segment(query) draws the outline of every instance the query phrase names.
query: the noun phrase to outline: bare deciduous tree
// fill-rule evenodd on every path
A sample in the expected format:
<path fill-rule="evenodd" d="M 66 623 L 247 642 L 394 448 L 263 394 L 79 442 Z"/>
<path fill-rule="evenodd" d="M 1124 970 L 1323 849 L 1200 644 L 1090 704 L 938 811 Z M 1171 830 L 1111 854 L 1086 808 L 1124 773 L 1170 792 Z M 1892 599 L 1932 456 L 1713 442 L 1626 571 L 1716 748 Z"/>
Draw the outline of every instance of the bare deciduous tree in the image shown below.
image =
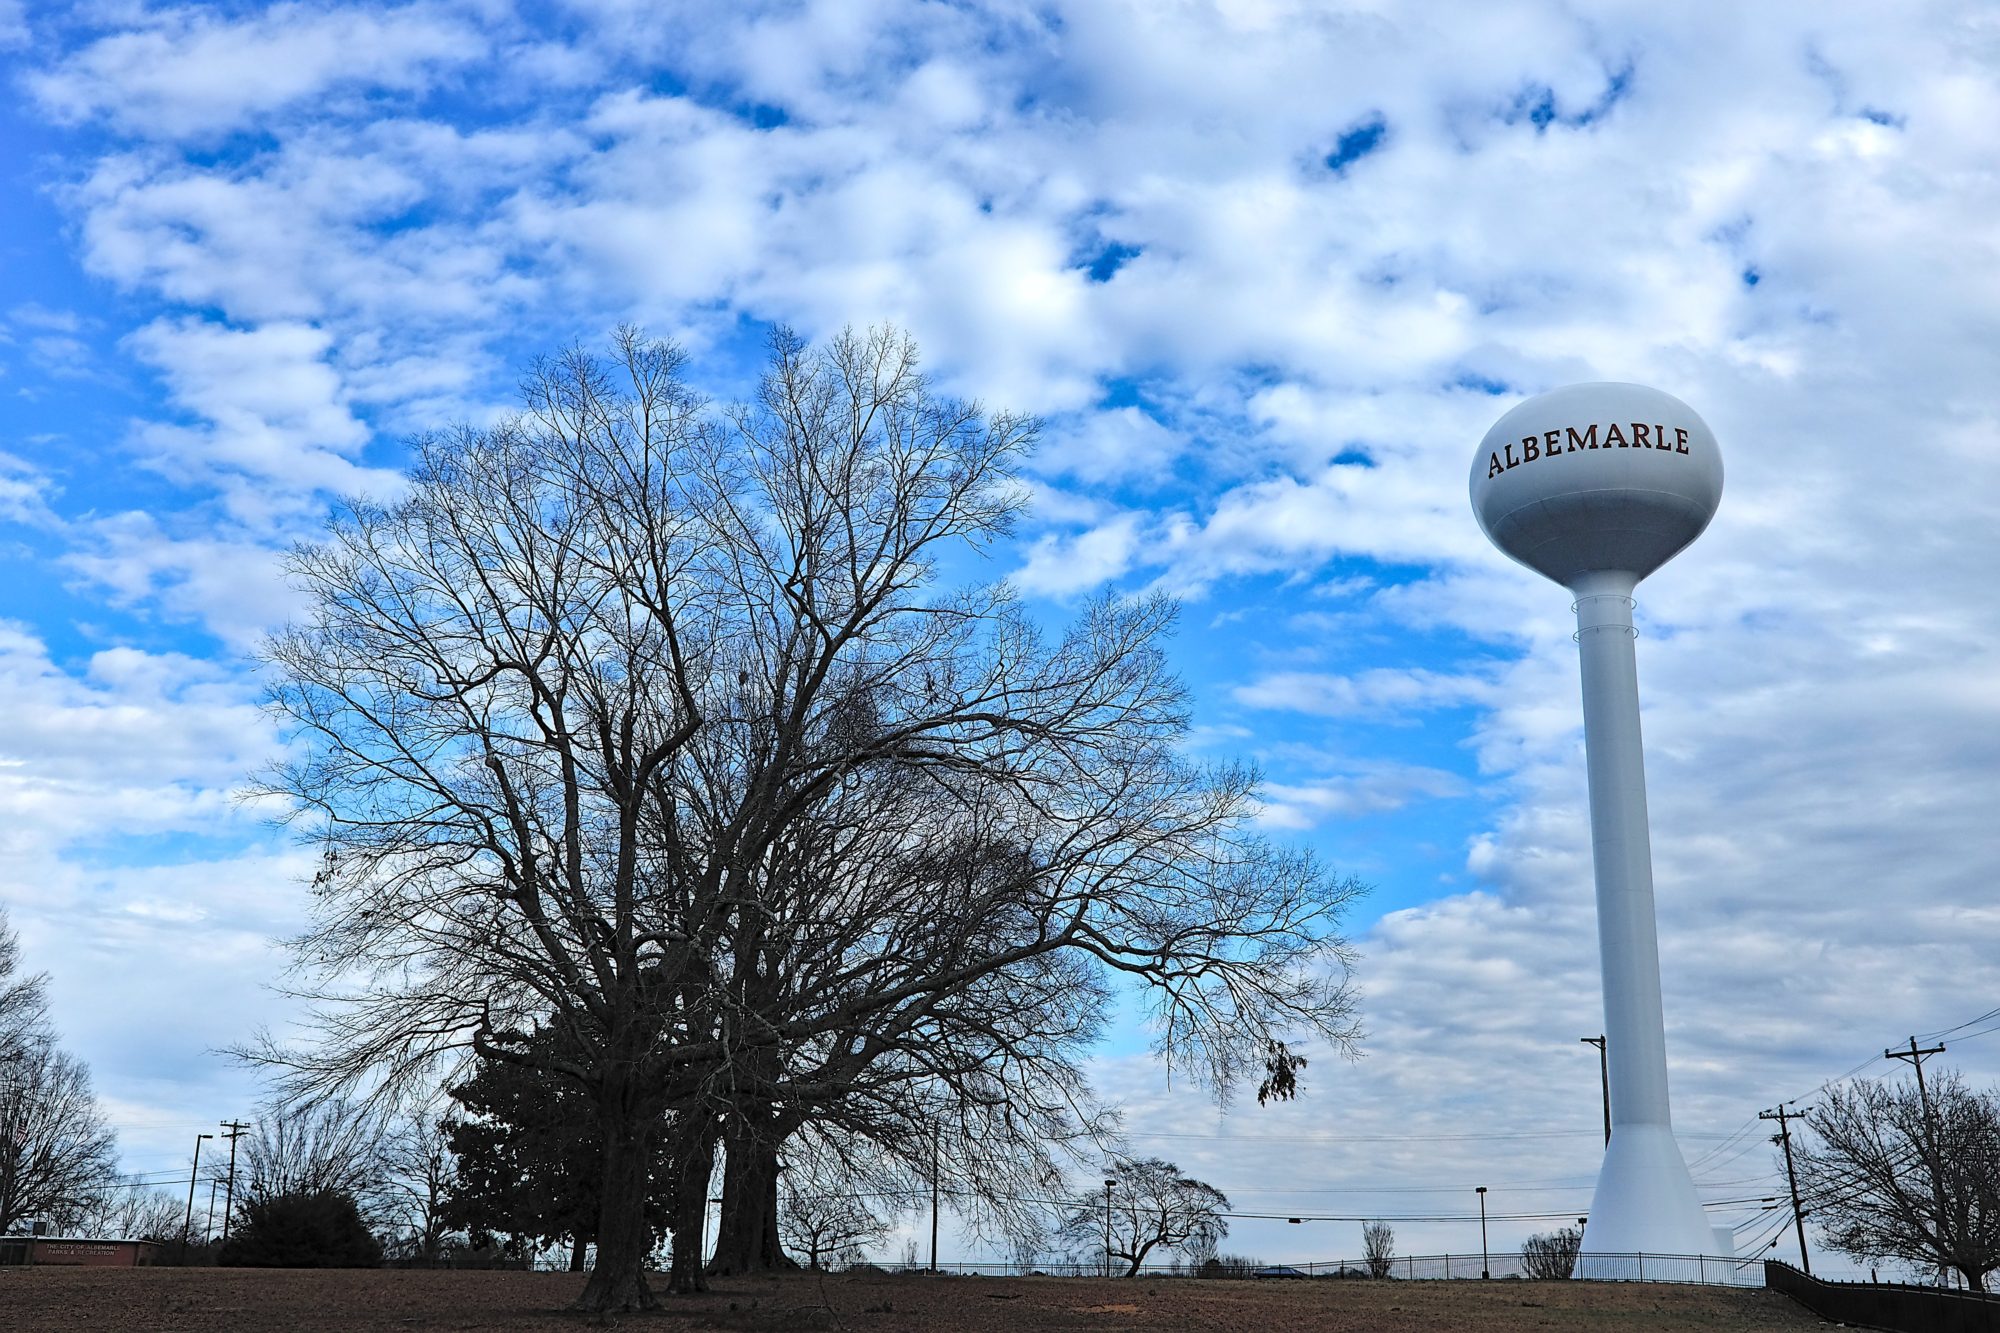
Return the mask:
<path fill-rule="evenodd" d="M 92 1091 L 87 1066 L 57 1048 L 47 1009 L 45 973 L 22 975 L 18 938 L 0 909 L 0 1235 L 29 1219 L 41 1219 L 64 1228 L 87 1216 L 117 1179 L 115 1135 L 107 1126 Z"/>
<path fill-rule="evenodd" d="M 23 974 L 18 936 L 11 927 L 4 907 L 0 907 L 0 1060 L 5 1060 L 28 1041 L 48 1032 L 46 973 Z"/>
<path fill-rule="evenodd" d="M 1370 1278 L 1386 1278 L 1391 1276 L 1395 1254 L 1394 1245 L 1394 1230 L 1384 1222 L 1378 1220 L 1365 1223 L 1363 1227 L 1364 1259 Z"/>
<path fill-rule="evenodd" d="M 102 1187 L 73 1223 L 81 1234 L 94 1237 L 150 1240 L 162 1244 L 179 1243 L 183 1238 L 183 1226 L 187 1226 L 191 1234 L 185 1238 L 195 1245 L 201 1244 L 203 1218 L 199 1215 L 188 1223 L 185 1199 L 168 1190 L 144 1187 L 135 1180 L 121 1180 Z"/>
<path fill-rule="evenodd" d="M 296 944 L 320 1039 L 303 1050 L 261 1052 L 287 1067 L 293 1096 L 366 1088 L 385 1100 L 435 1085 L 437 1061 L 471 1049 L 573 1082 L 596 1108 L 604 1147 L 597 1263 L 578 1305 L 596 1311 L 647 1307 L 646 1164 L 660 1135 L 669 1146 L 674 1286 L 702 1285 L 697 1245 L 717 1144 L 726 1145 L 724 1246 L 749 1266 L 777 1258 L 777 1149 L 812 1120 L 891 1144 L 890 1130 L 949 1102 L 960 1133 L 1076 1134 L 1081 1085 L 1062 1053 L 1095 1032 L 1112 976 L 1149 995 L 1161 1055 L 1225 1090 L 1287 1036 L 1354 1037 L 1338 914 L 1356 887 L 1251 835 L 1253 776 L 1181 760 L 1186 701 L 1160 650 L 1175 613 L 1163 599 L 1100 600 L 1053 640 L 1039 632 L 1005 583 L 941 591 L 938 571 L 1003 534 L 1022 503 L 1011 474 L 1035 423 L 932 395 L 903 337 L 845 334 L 818 352 L 780 334 L 756 400 L 715 414 L 684 386 L 679 352 L 625 332 L 610 364 L 576 351 L 534 369 L 519 419 L 420 441 L 407 495 L 391 506 L 354 502 L 291 566 L 313 609 L 268 647 L 276 706 L 306 757 L 270 781 L 327 849 L 313 929 Z"/>
<path fill-rule="evenodd" d="M 103 1189 L 118 1180 L 115 1135 L 107 1125 L 93 1093 L 88 1068 L 43 1036 L 31 1037 L 15 1048 L 18 1057 L 0 1066 L 0 1235 L 29 1219 L 42 1219 L 64 1229 L 91 1210 Z"/>
<path fill-rule="evenodd" d="M 1574 1226 L 1568 1226 L 1551 1233 L 1534 1234 L 1522 1244 L 1521 1257 L 1526 1276 L 1534 1279 L 1567 1280 L 1572 1276 L 1581 1249 L 1582 1230 Z"/>
<path fill-rule="evenodd" d="M 271 1107 L 259 1115 L 254 1131 L 244 1137 L 236 1204 L 241 1209 L 280 1196 L 341 1193 L 354 1199 L 364 1219 L 374 1224 L 384 1220 L 385 1204 L 383 1193 L 390 1176 L 383 1123 L 363 1104 L 337 1099 L 310 1104 Z"/>
<path fill-rule="evenodd" d="M 1968 1088 L 1958 1073 L 1945 1071 L 1928 1079 L 1926 1099 L 1913 1082 L 1867 1081 L 1830 1089 L 1803 1118 L 1812 1135 L 1796 1150 L 1801 1190 L 1814 1223 L 1831 1246 L 1862 1261 L 1897 1259 L 1920 1271 L 1960 1273 L 1971 1290 L 1985 1291 L 1987 1276 L 2000 1266 L 2000 1097 Z"/>
<path fill-rule="evenodd" d="M 780 1199 L 780 1230 L 786 1243 L 805 1257 L 808 1270 L 816 1272 L 855 1261 L 865 1247 L 884 1238 L 889 1228 L 868 1199 L 856 1190 L 858 1182 L 846 1172 L 806 1176 L 794 1171 L 784 1173 Z"/>
<path fill-rule="evenodd" d="M 1097 1189 L 1079 1192 L 1060 1221 L 1057 1235 L 1079 1252 L 1087 1252 L 1093 1239 L 1102 1253 L 1109 1225 L 1109 1256 L 1126 1264 L 1124 1276 L 1133 1276 L 1156 1249 L 1179 1253 L 1193 1261 L 1213 1255 L 1227 1231 L 1228 1198 L 1213 1187 L 1184 1175 L 1176 1165 L 1159 1159 L 1115 1160 L 1105 1178 L 1115 1182 L 1108 1195 Z"/>
<path fill-rule="evenodd" d="M 449 1205 L 457 1172 L 440 1111 L 421 1106 L 397 1118 L 383 1133 L 378 1150 L 384 1176 L 378 1194 L 380 1217 L 391 1233 L 390 1253 L 430 1265 L 438 1263 L 452 1229 Z"/>

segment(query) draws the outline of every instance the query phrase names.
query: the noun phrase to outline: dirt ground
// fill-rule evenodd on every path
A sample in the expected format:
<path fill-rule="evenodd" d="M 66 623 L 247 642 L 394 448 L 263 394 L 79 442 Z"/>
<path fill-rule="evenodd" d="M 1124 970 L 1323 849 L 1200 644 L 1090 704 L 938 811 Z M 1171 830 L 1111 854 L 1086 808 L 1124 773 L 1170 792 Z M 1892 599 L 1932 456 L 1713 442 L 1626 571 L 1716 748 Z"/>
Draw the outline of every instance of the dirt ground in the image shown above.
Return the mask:
<path fill-rule="evenodd" d="M 1230 1281 L 858 1276 L 723 1280 L 707 1296 L 667 1298 L 659 1315 L 621 1317 L 615 1325 L 634 1330 L 851 1330 L 855 1333 L 1009 1333 L 1020 1330 L 1207 1330 L 1217 1333 L 1508 1333 L 1543 1329 L 1629 1333 L 1822 1329 L 1830 1326 L 1778 1294 L 1761 1289 L 1563 1282 Z M 558 1273 L 195 1269 L 0 1268 L 0 1330 L 256 1331 L 493 1329 L 513 1333 L 587 1329 L 593 1322 L 561 1313 L 582 1285 L 580 1276 Z"/>

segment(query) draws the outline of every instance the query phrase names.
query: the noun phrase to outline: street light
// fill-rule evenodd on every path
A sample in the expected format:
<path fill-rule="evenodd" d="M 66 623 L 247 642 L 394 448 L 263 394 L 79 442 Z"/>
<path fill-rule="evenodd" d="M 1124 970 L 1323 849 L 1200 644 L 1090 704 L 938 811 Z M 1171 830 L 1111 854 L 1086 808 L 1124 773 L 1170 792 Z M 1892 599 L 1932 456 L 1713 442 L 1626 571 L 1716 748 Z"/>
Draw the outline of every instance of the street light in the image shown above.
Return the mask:
<path fill-rule="evenodd" d="M 1116 1183 L 1115 1178 L 1105 1178 L 1105 1277 L 1110 1278 L 1112 1269 L 1112 1193 Z"/>
<path fill-rule="evenodd" d="M 184 1267 L 188 1232 L 191 1228 L 192 1207 L 198 1171 L 201 1142 L 215 1137 L 209 1133 L 198 1134 L 190 1176 L 190 1185 L 183 1229 L 180 1240 L 179 1250 L 181 1261 Z"/>
<path fill-rule="evenodd" d="M 1605 1144 L 1609 1145 L 1611 1134 L 1611 1124 L 1608 1091 L 1608 1068 L 1606 1036 L 1600 1036 L 1579 1038 L 1580 1042 L 1596 1046 L 1600 1054 L 1600 1070 Z"/>
<path fill-rule="evenodd" d="M 1488 1255 L 1486 1212 L 1486 1200 L 1487 1187 L 1483 1186 L 1476 1187 L 1480 1208 L 1482 1243 L 1482 1280 L 1490 1279 L 1490 1263 Z"/>

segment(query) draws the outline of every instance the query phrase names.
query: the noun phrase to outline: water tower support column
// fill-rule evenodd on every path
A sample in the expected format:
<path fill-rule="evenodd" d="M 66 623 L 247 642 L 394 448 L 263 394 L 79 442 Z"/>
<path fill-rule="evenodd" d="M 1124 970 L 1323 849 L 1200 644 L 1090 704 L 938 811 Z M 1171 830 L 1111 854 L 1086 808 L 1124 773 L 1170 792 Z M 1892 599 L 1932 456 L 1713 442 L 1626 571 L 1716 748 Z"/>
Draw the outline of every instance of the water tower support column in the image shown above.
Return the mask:
<path fill-rule="evenodd" d="M 1635 577 L 1627 573 L 1595 572 L 1579 576 L 1570 586 L 1576 600 L 1588 783 L 1610 1086 L 1612 1129 L 1582 1248 L 1594 1254 L 1653 1253 L 1702 1254 L 1714 1245 L 1688 1170 L 1672 1133 L 1632 613 Z"/>

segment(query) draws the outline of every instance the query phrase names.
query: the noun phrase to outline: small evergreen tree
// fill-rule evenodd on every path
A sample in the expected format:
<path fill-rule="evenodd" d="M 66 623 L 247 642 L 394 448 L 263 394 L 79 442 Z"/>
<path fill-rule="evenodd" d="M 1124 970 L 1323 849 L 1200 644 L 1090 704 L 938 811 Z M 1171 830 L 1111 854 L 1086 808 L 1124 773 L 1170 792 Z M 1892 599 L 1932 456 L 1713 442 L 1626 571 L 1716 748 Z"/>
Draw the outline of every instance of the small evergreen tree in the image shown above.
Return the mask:
<path fill-rule="evenodd" d="M 523 1236 L 544 1244 L 566 1243 L 572 1248 L 572 1269 L 582 1269 L 585 1247 L 596 1241 L 603 1151 L 599 1126 L 585 1091 L 564 1076 L 505 1061 L 483 1060 L 472 1078 L 448 1091 L 467 1114 L 443 1122 L 444 1137 L 456 1167 L 440 1216 L 444 1224 L 479 1236 Z M 664 1144 L 654 1144 L 648 1165 L 645 1220 L 650 1236 L 660 1235 L 666 1228 L 665 1193 L 668 1183 Z M 556 1034 L 544 1028 L 530 1044 L 552 1062 L 561 1056 Z"/>
<path fill-rule="evenodd" d="M 382 1257 L 380 1245 L 364 1223 L 353 1195 L 343 1191 L 319 1190 L 272 1195 L 251 1200 L 242 1207 L 243 1221 L 218 1256 L 218 1263 L 227 1266 L 332 1268 L 379 1266 Z"/>

